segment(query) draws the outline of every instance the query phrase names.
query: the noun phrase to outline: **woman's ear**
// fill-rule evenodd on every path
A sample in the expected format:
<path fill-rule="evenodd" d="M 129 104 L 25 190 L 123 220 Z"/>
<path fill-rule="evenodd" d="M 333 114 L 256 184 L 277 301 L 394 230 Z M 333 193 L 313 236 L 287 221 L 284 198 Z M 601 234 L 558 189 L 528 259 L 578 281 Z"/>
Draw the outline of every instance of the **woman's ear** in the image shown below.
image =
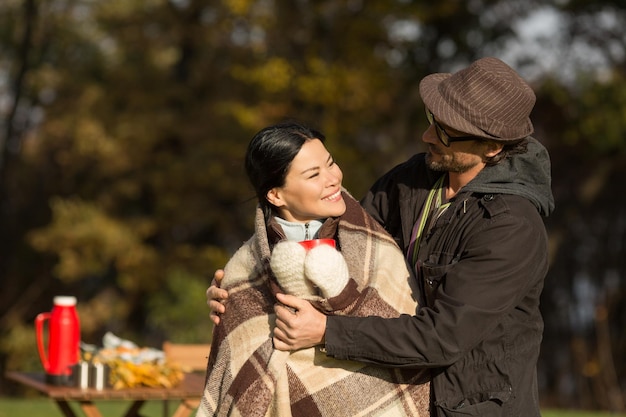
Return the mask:
<path fill-rule="evenodd" d="M 276 188 L 273 188 L 267 192 L 266 197 L 267 201 L 271 204 L 276 207 L 279 207 L 284 206 L 284 202 L 281 197 L 280 190 Z"/>

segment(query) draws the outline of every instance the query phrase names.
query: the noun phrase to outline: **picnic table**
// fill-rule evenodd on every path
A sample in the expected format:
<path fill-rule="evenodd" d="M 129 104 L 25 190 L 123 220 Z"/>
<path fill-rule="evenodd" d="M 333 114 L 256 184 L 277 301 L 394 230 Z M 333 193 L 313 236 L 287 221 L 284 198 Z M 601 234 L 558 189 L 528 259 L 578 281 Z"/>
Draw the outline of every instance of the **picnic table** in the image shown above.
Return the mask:
<path fill-rule="evenodd" d="M 39 391 L 56 402 L 62 413 L 66 417 L 78 417 L 70 405 L 71 401 L 77 403 L 87 417 L 103 417 L 94 401 L 113 400 L 124 400 L 130 403 L 124 417 L 139 417 L 138 412 L 146 400 L 164 400 L 164 416 L 168 415 L 168 401 L 177 401 L 178 405 L 172 417 L 187 417 L 198 407 L 204 387 L 204 375 L 197 373 L 186 373 L 181 383 L 171 388 L 160 388 L 142 387 L 118 389 L 108 388 L 100 389 L 53 385 L 47 384 L 43 373 L 30 373 L 10 371 L 5 375 L 9 379 Z"/>

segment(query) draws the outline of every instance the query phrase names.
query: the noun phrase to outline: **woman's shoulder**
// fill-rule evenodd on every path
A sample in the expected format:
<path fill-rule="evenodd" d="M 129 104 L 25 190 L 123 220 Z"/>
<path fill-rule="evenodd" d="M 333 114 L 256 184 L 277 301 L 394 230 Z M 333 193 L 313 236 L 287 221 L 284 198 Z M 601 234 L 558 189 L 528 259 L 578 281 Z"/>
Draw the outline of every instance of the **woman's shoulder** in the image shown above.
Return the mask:
<path fill-rule="evenodd" d="M 250 274 L 254 269 L 257 263 L 257 259 L 254 248 L 255 236 L 252 236 L 249 240 L 244 243 L 233 255 L 229 260 L 224 268 L 224 277 L 222 282 L 222 286 L 227 287 L 249 279 Z"/>
<path fill-rule="evenodd" d="M 341 220 L 339 234 L 340 238 L 346 239 L 347 235 L 355 234 L 359 239 L 365 236 L 369 236 L 380 241 L 387 241 L 396 244 L 393 239 L 378 221 L 367 212 L 356 199 L 349 195 L 346 199 L 346 210 L 339 220 Z"/>

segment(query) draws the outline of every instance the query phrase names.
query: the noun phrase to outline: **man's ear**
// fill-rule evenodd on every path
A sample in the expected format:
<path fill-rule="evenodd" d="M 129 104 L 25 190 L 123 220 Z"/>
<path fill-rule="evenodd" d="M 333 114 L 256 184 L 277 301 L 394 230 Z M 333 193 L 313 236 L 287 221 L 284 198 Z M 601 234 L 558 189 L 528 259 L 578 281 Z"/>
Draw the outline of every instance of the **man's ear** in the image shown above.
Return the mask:
<path fill-rule="evenodd" d="M 488 158 L 492 158 L 498 154 L 502 151 L 504 145 L 498 142 L 494 141 L 486 141 L 485 153 L 485 157 Z"/>
<path fill-rule="evenodd" d="M 276 207 L 281 207 L 285 205 L 285 204 L 281 196 L 280 190 L 276 188 L 273 188 L 267 192 L 266 197 L 267 201 L 271 204 Z"/>

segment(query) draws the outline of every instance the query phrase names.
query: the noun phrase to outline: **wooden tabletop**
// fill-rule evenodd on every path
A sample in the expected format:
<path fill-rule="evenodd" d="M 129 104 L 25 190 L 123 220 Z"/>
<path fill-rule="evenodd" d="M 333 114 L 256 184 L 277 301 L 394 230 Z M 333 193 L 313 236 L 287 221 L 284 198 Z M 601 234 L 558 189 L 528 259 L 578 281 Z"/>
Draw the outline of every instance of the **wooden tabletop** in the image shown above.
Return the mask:
<path fill-rule="evenodd" d="M 45 382 L 45 375 L 42 373 L 30 373 L 10 371 L 5 374 L 8 379 L 18 382 L 24 385 L 35 389 L 43 393 L 53 399 L 74 400 L 78 401 L 91 400 L 144 400 L 167 399 L 178 399 L 201 398 L 204 388 L 204 375 L 195 373 L 187 373 L 179 385 L 171 388 L 158 388 L 144 387 L 117 389 L 107 388 L 100 390 L 93 388 L 83 388 L 64 386 L 50 385 Z"/>

